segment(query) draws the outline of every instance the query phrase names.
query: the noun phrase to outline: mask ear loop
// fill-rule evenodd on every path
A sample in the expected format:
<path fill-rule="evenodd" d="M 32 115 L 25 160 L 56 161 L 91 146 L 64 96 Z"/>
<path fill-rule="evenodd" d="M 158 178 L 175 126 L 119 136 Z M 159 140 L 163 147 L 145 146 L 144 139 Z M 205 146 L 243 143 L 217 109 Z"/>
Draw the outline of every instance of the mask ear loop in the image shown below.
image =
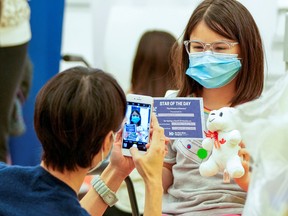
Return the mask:
<path fill-rule="evenodd" d="M 113 144 L 115 142 L 116 138 L 116 132 L 115 134 L 112 130 L 112 134 Z"/>
<path fill-rule="evenodd" d="M 103 146 L 101 149 L 101 164 L 104 159 L 104 155 Z"/>
<path fill-rule="evenodd" d="M 101 166 L 102 163 L 104 159 L 104 154 L 103 147 L 101 147 L 101 161 L 99 161 L 99 163 L 94 167 L 90 169 L 87 173 L 87 175 L 91 174 L 91 173 Z"/>
<path fill-rule="evenodd" d="M 89 170 L 87 174 L 90 174 L 98 168 L 100 167 L 105 158 L 105 157 L 103 149 L 103 145 L 101 148 L 101 161 L 99 161 L 99 163 L 94 167 Z M 115 134 L 112 130 L 112 142 L 114 143 L 116 139 L 116 132 Z"/>

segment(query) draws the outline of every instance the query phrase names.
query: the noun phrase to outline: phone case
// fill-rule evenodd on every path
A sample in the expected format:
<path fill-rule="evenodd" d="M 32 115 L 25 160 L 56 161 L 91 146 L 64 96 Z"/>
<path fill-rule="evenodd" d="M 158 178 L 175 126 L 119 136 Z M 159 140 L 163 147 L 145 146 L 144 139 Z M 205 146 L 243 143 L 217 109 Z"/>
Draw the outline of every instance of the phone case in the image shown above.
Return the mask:
<path fill-rule="evenodd" d="M 136 144 L 138 149 L 141 154 L 147 152 L 146 145 L 149 141 L 150 130 L 151 122 L 151 114 L 153 103 L 153 98 L 149 96 L 131 94 L 127 96 L 127 102 L 126 121 L 124 125 L 122 137 L 122 151 L 125 156 L 130 156 L 130 152 L 129 150 L 132 146 Z"/>

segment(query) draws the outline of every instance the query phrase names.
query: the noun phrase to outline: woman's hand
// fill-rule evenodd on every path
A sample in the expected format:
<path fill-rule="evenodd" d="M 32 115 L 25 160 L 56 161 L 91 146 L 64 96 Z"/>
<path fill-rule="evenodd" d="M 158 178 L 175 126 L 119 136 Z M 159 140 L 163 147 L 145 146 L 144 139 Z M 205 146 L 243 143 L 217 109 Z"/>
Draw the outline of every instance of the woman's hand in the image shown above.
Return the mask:
<path fill-rule="evenodd" d="M 157 216 L 162 216 L 162 198 L 163 194 L 162 181 L 162 169 L 164 158 L 167 151 L 165 143 L 167 139 L 165 137 L 163 128 L 159 126 L 158 121 L 154 113 L 152 115 L 153 133 L 149 145 L 147 145 L 148 150 L 144 155 L 140 154 L 137 148 L 133 147 L 130 150 L 132 156 L 137 170 L 142 177 L 145 183 L 145 199 L 144 216 L 151 216 L 149 215 Z"/>
<path fill-rule="evenodd" d="M 164 134 L 164 128 L 160 127 L 157 119 L 154 113 L 153 112 L 152 117 L 153 131 L 151 135 L 151 139 L 149 144 L 146 145 L 148 149 L 146 154 L 142 155 L 139 153 L 137 148 L 132 147 L 130 150 L 131 153 L 135 164 L 135 166 L 141 176 L 143 177 L 144 181 L 160 181 L 161 184 L 162 178 L 162 169 L 164 158 L 165 155 L 167 151 L 166 146 L 165 144 L 167 139 Z"/>
<path fill-rule="evenodd" d="M 110 158 L 110 166 L 115 169 L 125 178 L 128 176 L 135 167 L 135 166 L 131 157 L 124 156 L 122 153 L 122 135 L 123 129 L 121 129 L 116 135 L 115 141 L 113 147 Z"/>
<path fill-rule="evenodd" d="M 105 183 L 110 190 L 116 192 L 125 178 L 126 178 L 135 167 L 135 166 L 131 157 L 127 157 L 123 156 L 122 151 L 122 130 L 116 134 L 116 138 L 114 142 L 110 158 L 110 161 L 108 165 L 101 174 L 101 178 Z M 83 198 L 82 197 L 81 203 L 82 207 L 86 209 L 91 215 L 95 216 L 102 215 L 107 207 L 107 205 L 95 190 L 92 186 L 91 188 Z"/>

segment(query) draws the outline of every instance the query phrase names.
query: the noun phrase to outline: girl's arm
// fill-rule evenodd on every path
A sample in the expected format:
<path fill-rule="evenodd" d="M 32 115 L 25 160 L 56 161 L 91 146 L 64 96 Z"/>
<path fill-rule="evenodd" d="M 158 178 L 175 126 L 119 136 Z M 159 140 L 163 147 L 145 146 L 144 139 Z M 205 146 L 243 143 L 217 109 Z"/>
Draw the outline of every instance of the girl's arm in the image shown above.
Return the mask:
<path fill-rule="evenodd" d="M 170 186 L 173 182 L 172 167 L 175 164 L 165 163 L 164 161 L 162 172 L 162 184 L 164 192 L 165 193 L 167 193 L 167 191 Z"/>
<path fill-rule="evenodd" d="M 242 159 L 242 164 L 244 168 L 245 172 L 245 174 L 240 178 L 235 178 L 234 180 L 244 191 L 248 191 L 249 184 L 250 180 L 250 176 L 251 174 L 249 169 L 250 165 L 249 166 L 250 156 L 248 152 L 245 148 L 245 146 L 242 142 L 240 145 L 241 149 L 240 149 L 238 154 Z"/>

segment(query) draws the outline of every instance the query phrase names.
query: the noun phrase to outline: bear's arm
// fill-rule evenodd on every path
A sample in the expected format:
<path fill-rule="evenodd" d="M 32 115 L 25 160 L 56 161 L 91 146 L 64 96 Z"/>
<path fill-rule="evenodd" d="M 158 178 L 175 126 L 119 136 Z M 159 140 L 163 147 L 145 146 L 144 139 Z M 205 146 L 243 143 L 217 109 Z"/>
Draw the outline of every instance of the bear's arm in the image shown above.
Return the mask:
<path fill-rule="evenodd" d="M 214 140 L 214 139 L 209 138 L 205 138 L 202 142 L 202 146 L 205 150 L 210 151 L 211 151 L 213 146 Z"/>
<path fill-rule="evenodd" d="M 240 132 L 237 130 L 232 130 L 229 134 L 229 143 L 233 146 L 237 145 L 241 142 L 242 138 Z"/>

